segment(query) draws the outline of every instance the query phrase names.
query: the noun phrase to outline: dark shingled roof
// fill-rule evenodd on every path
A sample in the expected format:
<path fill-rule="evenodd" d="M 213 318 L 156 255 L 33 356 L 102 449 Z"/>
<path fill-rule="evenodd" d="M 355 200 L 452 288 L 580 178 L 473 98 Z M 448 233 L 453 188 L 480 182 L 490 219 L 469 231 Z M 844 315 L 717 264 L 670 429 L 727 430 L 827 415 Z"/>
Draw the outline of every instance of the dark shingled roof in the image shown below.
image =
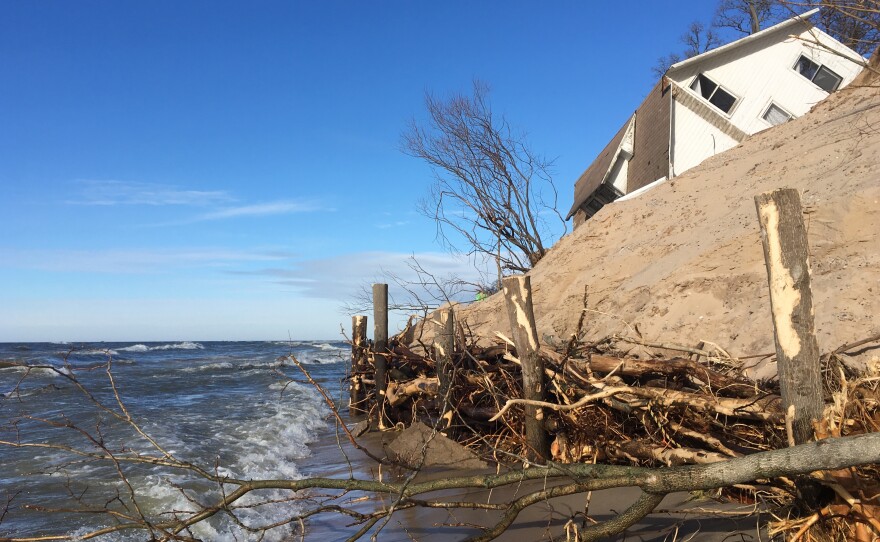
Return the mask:
<path fill-rule="evenodd" d="M 633 192 L 669 174 L 670 107 L 671 103 L 669 83 L 661 79 L 636 112 L 635 136 L 633 148 L 633 156 L 628 165 L 627 182 L 627 192 Z"/>
<path fill-rule="evenodd" d="M 627 180 L 627 194 L 668 175 L 670 107 L 669 84 L 662 78 L 644 100 L 635 113 L 635 130 L 633 146 L 633 155 L 628 165 Z M 602 183 L 611 166 L 632 118 L 630 116 L 623 125 L 594 161 L 580 177 L 575 184 L 574 204 L 567 216 L 571 217 Z"/>
<path fill-rule="evenodd" d="M 614 160 L 632 117 L 629 117 L 617 133 L 594 161 L 580 177 L 575 184 L 575 191 L 574 204 L 566 218 L 570 218 L 577 210 L 601 184 L 604 178 L 612 164 L 612 160 Z"/>

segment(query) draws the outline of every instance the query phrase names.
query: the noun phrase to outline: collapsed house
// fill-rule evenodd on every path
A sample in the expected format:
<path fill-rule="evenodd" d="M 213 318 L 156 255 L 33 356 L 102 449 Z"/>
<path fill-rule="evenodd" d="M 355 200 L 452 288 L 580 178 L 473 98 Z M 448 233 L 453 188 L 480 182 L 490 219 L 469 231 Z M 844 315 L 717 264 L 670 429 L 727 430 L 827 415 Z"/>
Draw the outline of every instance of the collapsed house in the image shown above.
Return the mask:
<path fill-rule="evenodd" d="M 814 26 L 808 20 L 819 11 L 815 9 L 744 38 L 672 65 L 640 105 L 576 182 L 574 203 L 566 218 L 573 218 L 576 228 L 607 204 L 626 195 L 633 195 L 693 168 L 707 158 L 734 147 L 750 135 L 804 114 L 831 93 L 849 84 L 863 68 L 864 60 L 857 53 Z"/>

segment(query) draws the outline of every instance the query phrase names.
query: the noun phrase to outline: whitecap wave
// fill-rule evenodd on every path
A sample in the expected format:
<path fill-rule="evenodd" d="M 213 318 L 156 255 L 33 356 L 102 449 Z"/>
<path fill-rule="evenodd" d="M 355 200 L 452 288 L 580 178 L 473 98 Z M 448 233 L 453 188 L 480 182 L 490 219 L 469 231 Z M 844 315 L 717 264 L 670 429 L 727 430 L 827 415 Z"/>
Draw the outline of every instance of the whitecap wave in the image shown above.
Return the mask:
<path fill-rule="evenodd" d="M 197 342 L 184 341 L 179 343 L 170 344 L 154 347 L 153 346 L 153 350 L 172 350 L 176 349 L 183 350 L 199 350 L 204 349 L 203 345 Z"/>
<path fill-rule="evenodd" d="M 237 363 L 225 361 L 221 362 L 216 362 L 190 366 L 180 369 L 184 372 L 192 373 L 206 371 L 225 371 L 234 370 L 238 371 L 261 370 L 270 370 L 287 367 L 295 366 L 295 364 L 286 358 L 244 361 Z M 332 363 L 336 361 L 323 361 L 312 359 L 310 360 L 300 360 L 303 364 L 322 363 Z"/>
<path fill-rule="evenodd" d="M 264 414 L 257 419 L 250 418 L 230 419 L 216 426 L 215 443 L 228 453 L 232 461 L 218 469 L 219 474 L 248 479 L 300 479 L 302 475 L 296 465 L 298 460 L 311 454 L 307 444 L 314 440 L 319 428 L 325 427 L 326 408 L 322 404 L 318 395 L 310 386 L 290 382 L 283 398 L 274 393 L 257 401 L 258 411 Z M 218 496 L 214 487 L 199 489 L 187 483 L 184 478 L 167 472 L 163 474 L 151 473 L 132 481 L 140 497 L 139 503 L 149 511 L 162 510 L 193 511 L 193 505 L 180 491 L 180 487 L 190 487 L 201 496 Z M 237 516 L 245 525 L 258 526 L 272 524 L 296 514 L 298 503 L 283 501 L 290 498 L 290 493 L 279 490 L 270 490 L 246 496 L 238 502 Z M 265 533 L 265 537 L 245 531 L 237 524 L 221 514 L 199 523 L 190 528 L 197 539 L 222 541 L 261 540 L 276 542 L 290 540 L 291 532 L 288 526 L 277 527 Z"/>
<path fill-rule="evenodd" d="M 147 352 L 151 348 L 143 344 L 136 344 L 134 345 L 118 349 L 119 351 L 130 352 Z"/>
<path fill-rule="evenodd" d="M 55 366 L 51 367 L 47 366 L 36 366 L 24 364 L 0 368 L 0 370 L 19 373 L 26 373 L 32 376 L 49 376 L 53 377 L 68 376 L 72 374 L 70 369 L 68 367 L 60 366 Z"/>
<path fill-rule="evenodd" d="M 91 356 L 114 356 L 118 355 L 118 350 L 104 348 L 106 349 L 93 348 L 93 349 L 76 350 L 74 353 L 78 355 Z"/>
<path fill-rule="evenodd" d="M 302 341 L 290 340 L 285 341 L 268 341 L 265 343 L 278 346 L 295 347 L 310 344 Z"/>
<path fill-rule="evenodd" d="M 210 363 L 202 365 L 192 366 L 181 369 L 184 372 L 191 373 L 203 371 L 209 371 L 230 370 L 236 368 L 234 364 L 230 362 L 217 362 L 215 363 Z"/>
<path fill-rule="evenodd" d="M 148 346 L 144 344 L 137 344 L 118 349 L 119 351 L 130 352 L 143 352 L 154 351 L 177 350 L 189 350 L 204 349 L 203 345 L 196 342 L 185 341 L 183 342 L 154 346 Z"/>
<path fill-rule="evenodd" d="M 340 351 L 344 349 L 340 347 L 339 346 L 328 343 L 319 343 L 311 345 L 313 346 L 323 350 L 329 350 Z"/>

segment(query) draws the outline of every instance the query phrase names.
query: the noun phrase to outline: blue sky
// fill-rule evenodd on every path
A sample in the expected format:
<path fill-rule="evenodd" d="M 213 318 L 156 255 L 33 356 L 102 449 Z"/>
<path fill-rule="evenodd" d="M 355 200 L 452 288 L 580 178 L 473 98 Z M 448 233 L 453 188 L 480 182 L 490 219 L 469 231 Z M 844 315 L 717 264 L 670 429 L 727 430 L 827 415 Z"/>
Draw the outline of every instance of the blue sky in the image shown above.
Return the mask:
<path fill-rule="evenodd" d="M 399 151 L 399 136 L 409 119 L 422 119 L 424 94 L 468 91 L 474 77 L 490 83 L 493 108 L 526 133 L 534 150 L 555 159 L 553 171 L 563 215 L 571 205 L 573 182 L 650 89 L 655 59 L 681 47 L 677 41 L 692 19 L 710 20 L 714 1 L 587 2 L 455 1 L 298 2 L 152 1 L 0 1 L 0 302 L 0 341 L 222 340 L 338 337 L 340 325 L 351 323 L 341 306 L 384 270 L 402 270 L 411 254 L 440 272 L 467 272 L 468 264 L 453 259 L 434 241 L 435 225 L 415 211 L 431 180 L 430 168 Z"/>

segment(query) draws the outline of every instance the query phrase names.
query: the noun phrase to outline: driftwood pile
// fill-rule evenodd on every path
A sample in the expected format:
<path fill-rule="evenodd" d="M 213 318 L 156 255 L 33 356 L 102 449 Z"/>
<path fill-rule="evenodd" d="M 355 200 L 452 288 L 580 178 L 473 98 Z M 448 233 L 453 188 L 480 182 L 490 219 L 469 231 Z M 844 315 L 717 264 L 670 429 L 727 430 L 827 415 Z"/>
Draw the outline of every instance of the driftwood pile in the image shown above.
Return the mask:
<path fill-rule="evenodd" d="M 542 344 L 538 351 L 544 366 L 546 402 L 541 409 L 541 424 L 550 438 L 550 460 L 561 462 L 593 461 L 650 465 L 675 465 L 708 463 L 787 445 L 785 419 L 777 382 L 755 382 L 738 374 L 738 360 L 717 352 L 681 347 L 691 356 L 660 359 L 639 359 L 614 355 L 611 347 L 619 338 L 591 344 L 574 340 L 558 349 Z M 366 412 L 387 427 L 419 421 L 435 427 L 467 446 L 500 463 L 514 462 L 537 455 L 525 439 L 522 368 L 515 346 L 500 336 L 495 346 L 477 347 L 462 327 L 458 326 L 448 389 L 442 395 L 435 348 L 425 344 L 414 347 L 405 344 L 405 333 L 389 340 L 385 401 L 376 401 L 375 380 L 372 363 L 358 364 L 353 384 L 367 392 L 361 402 L 352 405 L 352 410 Z M 825 401 L 831 407 L 846 392 L 845 420 L 835 422 L 844 435 L 880 430 L 877 379 L 857 377 L 840 362 L 841 349 L 823 357 L 826 378 Z M 665 352 L 678 346 L 662 345 Z"/>
<path fill-rule="evenodd" d="M 765 450 L 783 448 L 792 444 L 791 421 L 783 411 L 778 382 L 756 382 L 743 377 L 739 371 L 744 360 L 732 358 L 721 350 L 645 344 L 640 340 L 615 337 L 594 344 L 577 340 L 579 332 L 566 344 L 539 344 L 537 352 L 544 369 L 545 401 L 531 404 L 524 397 L 522 364 L 512 340 L 499 333 L 493 346 L 478 346 L 463 325 L 455 324 L 452 352 L 445 352 L 441 345 L 412 341 L 412 329 L 390 339 L 384 357 L 386 375 L 385 395 L 376 393 L 374 362 L 376 356 L 363 341 L 353 347 L 352 389 L 362 394 L 351 406 L 352 412 L 369 415 L 381 428 L 407 426 L 417 421 L 428 424 L 489 460 L 504 464 L 552 461 L 560 463 L 589 462 L 651 466 L 665 466 L 712 463 Z M 880 336 L 842 347 L 821 357 L 826 418 L 815 425 L 816 437 L 845 436 L 880 431 L 880 375 L 857 374 L 842 362 L 845 352 L 880 341 Z M 874 467 L 861 467 L 823 474 L 819 482 L 830 488 L 815 513 L 779 522 L 773 528 L 794 533 L 822 522 L 825 530 L 839 531 L 837 539 L 871 540 L 865 532 L 860 539 L 855 529 L 880 531 L 880 470 Z M 777 504 L 790 503 L 801 487 L 786 478 L 728 490 L 728 494 L 748 503 L 763 497 Z M 616 354 L 613 345 L 634 341 L 667 352 L 681 350 L 681 356 L 641 360 Z M 527 436 L 527 407 L 531 406 L 547 440 L 546 449 L 532 444 Z M 451 312 L 438 323 L 441 327 L 453 318 Z"/>

